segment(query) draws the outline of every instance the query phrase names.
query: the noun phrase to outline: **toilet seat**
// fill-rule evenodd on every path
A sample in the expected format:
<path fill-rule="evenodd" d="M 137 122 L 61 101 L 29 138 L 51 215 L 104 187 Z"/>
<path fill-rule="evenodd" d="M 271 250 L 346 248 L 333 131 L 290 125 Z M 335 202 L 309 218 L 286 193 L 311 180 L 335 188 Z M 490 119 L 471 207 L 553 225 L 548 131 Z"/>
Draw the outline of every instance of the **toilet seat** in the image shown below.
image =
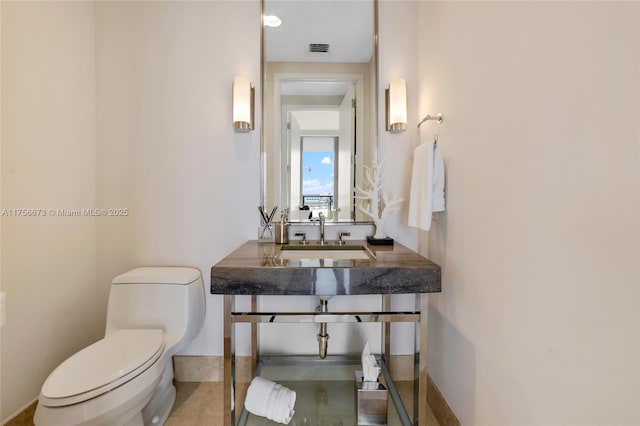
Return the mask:
<path fill-rule="evenodd" d="M 57 367 L 46 380 L 43 386 L 39 400 L 41 404 L 51 407 L 59 407 L 79 403 L 103 394 L 131 380 L 146 370 L 158 360 L 164 351 L 164 330 L 152 329 L 125 329 L 115 331 L 101 340 L 73 355 Z"/>

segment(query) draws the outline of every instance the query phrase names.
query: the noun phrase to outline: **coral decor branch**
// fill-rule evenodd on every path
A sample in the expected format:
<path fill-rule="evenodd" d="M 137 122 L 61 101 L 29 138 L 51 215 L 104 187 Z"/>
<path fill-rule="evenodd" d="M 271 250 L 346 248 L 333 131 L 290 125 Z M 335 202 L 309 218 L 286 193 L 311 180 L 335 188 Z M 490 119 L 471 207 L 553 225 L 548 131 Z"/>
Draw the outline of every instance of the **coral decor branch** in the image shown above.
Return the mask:
<path fill-rule="evenodd" d="M 384 160 L 378 164 L 374 164 L 370 167 L 364 165 L 364 180 L 365 188 L 355 185 L 356 199 L 365 200 L 364 206 L 357 205 L 357 209 L 374 221 L 376 228 L 374 238 L 385 238 L 386 236 L 383 229 L 384 225 L 384 220 L 389 213 L 397 213 L 400 209 L 400 204 L 404 201 L 404 197 L 398 197 L 382 190 L 383 186 L 382 183 L 383 179 L 382 170 Z"/>

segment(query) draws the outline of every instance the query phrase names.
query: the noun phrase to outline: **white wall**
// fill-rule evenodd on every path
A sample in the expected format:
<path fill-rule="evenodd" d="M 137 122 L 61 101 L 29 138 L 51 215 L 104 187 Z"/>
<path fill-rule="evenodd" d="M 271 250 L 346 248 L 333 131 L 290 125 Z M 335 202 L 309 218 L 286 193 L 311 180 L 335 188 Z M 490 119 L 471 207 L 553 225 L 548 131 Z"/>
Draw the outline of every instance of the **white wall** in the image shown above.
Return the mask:
<path fill-rule="evenodd" d="M 247 240 L 256 238 L 258 221 L 260 136 L 258 130 L 244 134 L 233 133 L 231 114 L 231 87 L 234 76 L 241 75 L 248 77 L 256 88 L 256 104 L 260 106 L 260 2 L 215 1 L 211 2 L 101 2 L 97 4 L 97 48 L 98 140 L 97 185 L 100 202 L 130 208 L 131 214 L 127 218 L 98 222 L 98 275 L 101 280 L 109 280 L 117 273 L 137 265 L 190 265 L 200 268 L 204 276 L 207 302 L 207 314 L 202 334 L 182 353 L 202 355 L 222 355 L 222 297 L 209 295 L 210 267 Z"/>
<path fill-rule="evenodd" d="M 3 2 L 2 7 L 2 209 L 36 208 L 41 209 L 75 209 L 96 207 L 95 176 L 96 171 L 94 49 L 94 7 L 90 2 Z M 95 219 L 88 217 L 53 217 L 49 214 L 45 217 L 2 217 L 2 251 L 1 268 L 2 290 L 7 295 L 7 324 L 2 328 L 0 384 L 2 391 L 0 420 L 4 421 L 36 398 L 45 378 L 57 364 L 74 352 L 100 338 L 102 318 L 95 312 L 100 301 L 97 295 L 95 248 L 96 244 Z"/>
<path fill-rule="evenodd" d="M 421 251 L 443 267 L 443 294 L 431 298 L 428 370 L 463 425 L 546 425 L 591 424 L 628 425 L 640 423 L 639 366 L 639 181 L 638 168 L 640 76 L 639 55 L 639 2 L 423 2 L 419 8 L 417 41 L 419 114 L 442 112 L 446 117 L 439 136 L 447 170 L 447 209 L 430 233 L 421 234 Z"/>

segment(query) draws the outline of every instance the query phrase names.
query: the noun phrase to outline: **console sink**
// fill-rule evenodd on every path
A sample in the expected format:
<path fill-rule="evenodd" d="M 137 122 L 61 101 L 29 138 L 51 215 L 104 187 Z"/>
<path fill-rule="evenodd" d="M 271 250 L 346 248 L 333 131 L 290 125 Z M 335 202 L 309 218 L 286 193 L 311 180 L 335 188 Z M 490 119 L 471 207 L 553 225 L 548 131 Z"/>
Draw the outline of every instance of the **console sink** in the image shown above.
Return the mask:
<path fill-rule="evenodd" d="M 298 240 L 282 245 L 251 240 L 239 247 L 211 268 L 211 293 L 231 295 L 314 295 L 318 296 L 337 295 L 407 294 L 441 292 L 440 267 L 397 241 L 393 246 L 370 247 L 364 240 L 349 240 L 346 245 L 339 245 L 334 242 L 321 246 L 314 239 L 307 245 L 301 245 Z M 334 256 L 347 256 L 347 258 L 330 258 Z M 305 258 L 293 258 L 289 256 L 302 256 Z"/>
<path fill-rule="evenodd" d="M 324 259 L 368 260 L 374 258 L 371 252 L 363 245 L 342 245 L 332 244 L 318 245 L 320 244 L 297 245 L 292 244 L 282 246 L 280 251 L 279 258 L 284 259 Z"/>

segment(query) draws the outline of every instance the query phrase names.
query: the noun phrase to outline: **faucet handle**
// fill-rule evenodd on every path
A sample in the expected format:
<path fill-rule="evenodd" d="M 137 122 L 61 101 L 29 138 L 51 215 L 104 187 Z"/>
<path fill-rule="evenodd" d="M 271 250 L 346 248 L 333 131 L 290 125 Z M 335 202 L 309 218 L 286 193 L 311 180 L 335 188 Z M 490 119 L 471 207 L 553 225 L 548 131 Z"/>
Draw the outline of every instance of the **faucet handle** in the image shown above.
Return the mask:
<path fill-rule="evenodd" d="M 306 239 L 306 233 L 304 232 L 296 232 L 294 235 L 297 237 L 302 237 L 302 239 L 300 242 L 301 245 L 305 245 L 309 243 L 308 242 Z"/>
<path fill-rule="evenodd" d="M 339 241 L 338 239 L 337 244 L 342 245 L 343 245 L 347 242 L 343 240 L 344 235 L 345 236 L 351 236 L 351 233 L 349 232 L 341 232 L 337 235 L 339 236 Z"/>

